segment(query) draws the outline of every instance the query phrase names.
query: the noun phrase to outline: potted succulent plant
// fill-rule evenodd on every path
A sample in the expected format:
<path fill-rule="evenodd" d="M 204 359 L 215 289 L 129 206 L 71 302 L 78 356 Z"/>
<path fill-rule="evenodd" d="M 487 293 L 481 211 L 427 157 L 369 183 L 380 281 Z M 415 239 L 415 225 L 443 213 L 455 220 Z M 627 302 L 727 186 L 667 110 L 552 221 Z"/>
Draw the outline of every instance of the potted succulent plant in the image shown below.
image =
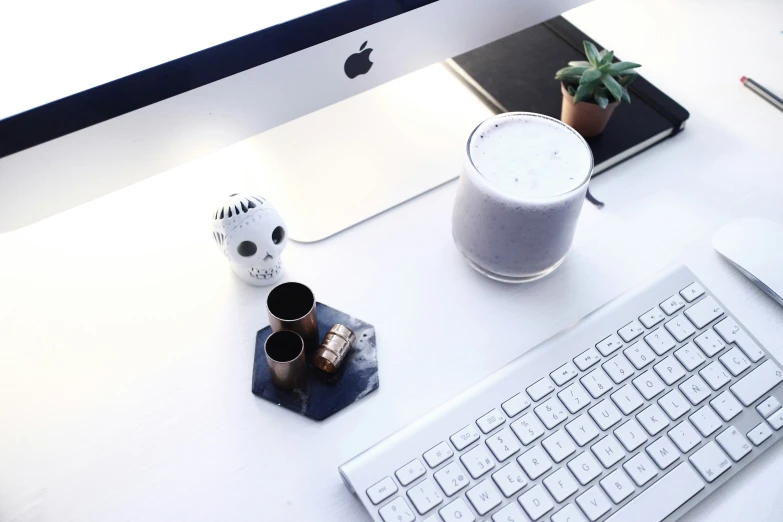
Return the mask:
<path fill-rule="evenodd" d="M 583 41 L 587 61 L 577 61 L 569 62 L 568 66 L 557 71 L 555 78 L 560 81 L 563 98 L 561 114 L 561 120 L 572 127 L 585 137 L 595 136 L 603 132 L 616 106 L 623 100 L 631 102 L 627 87 L 637 76 L 635 69 L 641 65 L 631 62 L 613 62 L 614 52 L 605 50 L 599 52 L 594 44 L 588 41 Z"/>

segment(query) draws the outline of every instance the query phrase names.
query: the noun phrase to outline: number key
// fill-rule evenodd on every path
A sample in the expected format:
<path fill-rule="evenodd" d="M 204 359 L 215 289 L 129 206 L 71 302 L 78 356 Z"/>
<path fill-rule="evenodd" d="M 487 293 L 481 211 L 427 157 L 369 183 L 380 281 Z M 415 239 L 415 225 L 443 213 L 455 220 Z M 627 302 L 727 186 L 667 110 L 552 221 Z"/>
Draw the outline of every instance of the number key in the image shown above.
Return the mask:
<path fill-rule="evenodd" d="M 554 397 L 552 397 L 534 409 L 535 412 L 547 428 L 551 429 L 558 425 L 567 419 L 568 416 L 566 410 L 558 399 Z"/>
<path fill-rule="evenodd" d="M 607 372 L 615 383 L 619 384 L 628 378 L 632 376 L 635 372 L 633 367 L 626 357 L 619 353 L 618 355 L 602 365 L 603 369 Z"/>
<path fill-rule="evenodd" d="M 411 522 L 415 520 L 415 517 L 408 505 L 402 497 L 398 497 L 383 507 L 378 511 L 384 522 Z"/>
<path fill-rule="evenodd" d="M 613 388 L 612 381 L 602 369 L 599 368 L 594 370 L 580 380 L 594 398 L 599 398 Z"/>
<path fill-rule="evenodd" d="M 447 496 L 452 496 L 469 484 L 469 479 L 467 475 L 456 462 L 452 462 L 440 470 L 434 473 L 434 477 Z"/>
<path fill-rule="evenodd" d="M 470 474 L 475 479 L 477 479 L 485 474 L 495 467 L 495 462 L 494 460 L 485 447 L 480 445 L 460 457 L 460 459 Z"/>
<path fill-rule="evenodd" d="M 623 352 L 637 369 L 641 369 L 651 363 L 655 360 L 655 355 L 647 345 L 643 343 L 637 342 Z"/>

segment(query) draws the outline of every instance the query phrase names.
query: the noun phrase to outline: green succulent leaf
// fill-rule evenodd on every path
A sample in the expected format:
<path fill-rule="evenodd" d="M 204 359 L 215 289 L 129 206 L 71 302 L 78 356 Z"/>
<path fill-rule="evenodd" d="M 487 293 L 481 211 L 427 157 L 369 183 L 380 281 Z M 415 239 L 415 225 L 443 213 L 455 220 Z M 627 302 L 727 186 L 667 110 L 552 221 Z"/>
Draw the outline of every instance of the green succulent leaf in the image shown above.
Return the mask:
<path fill-rule="evenodd" d="M 592 42 L 585 40 L 583 43 L 585 51 L 586 56 L 591 64 L 595 67 L 599 67 L 600 63 L 600 54 L 595 46 Z"/>
<path fill-rule="evenodd" d="M 592 67 L 591 63 L 587 61 L 572 61 L 568 63 L 569 66 L 578 67 Z"/>
<path fill-rule="evenodd" d="M 627 90 L 628 89 L 623 88 L 622 93 L 622 99 L 626 101 L 626 102 L 630 104 L 631 102 L 630 96 Z"/>
<path fill-rule="evenodd" d="M 576 89 L 571 85 L 567 85 L 566 88 L 568 92 L 571 96 L 575 96 L 576 92 Z"/>
<path fill-rule="evenodd" d="M 616 76 L 622 74 L 626 74 L 630 73 L 632 69 L 636 68 L 641 67 L 641 65 L 633 62 L 618 62 L 610 65 L 606 73 Z"/>
<path fill-rule="evenodd" d="M 591 83 L 601 78 L 603 73 L 598 69 L 593 68 L 585 70 L 581 77 L 580 85 L 585 84 Z"/>
<path fill-rule="evenodd" d="M 628 74 L 617 78 L 616 79 L 621 86 L 626 87 L 636 79 L 638 75 L 633 71 L 628 71 Z"/>
<path fill-rule="evenodd" d="M 580 84 L 576 91 L 576 93 L 574 96 L 574 104 L 578 103 L 586 99 L 590 98 L 593 91 L 593 87 L 589 84 Z"/>
<path fill-rule="evenodd" d="M 578 80 L 581 76 L 589 67 L 573 66 L 570 67 L 566 67 L 559 70 L 556 73 L 555 79 L 561 80 L 566 79 L 573 79 Z"/>
<path fill-rule="evenodd" d="M 614 58 L 614 51 L 608 51 L 604 50 L 602 53 L 601 62 L 601 66 L 607 65 L 611 65 Z"/>
<path fill-rule="evenodd" d="M 602 109 L 606 109 L 609 103 L 609 99 L 604 95 L 599 93 L 596 93 L 594 97 L 594 98 L 596 102 Z"/>
<path fill-rule="evenodd" d="M 602 81 L 603 83 L 612 95 L 617 101 L 621 101 L 623 88 L 612 76 L 603 76 Z"/>

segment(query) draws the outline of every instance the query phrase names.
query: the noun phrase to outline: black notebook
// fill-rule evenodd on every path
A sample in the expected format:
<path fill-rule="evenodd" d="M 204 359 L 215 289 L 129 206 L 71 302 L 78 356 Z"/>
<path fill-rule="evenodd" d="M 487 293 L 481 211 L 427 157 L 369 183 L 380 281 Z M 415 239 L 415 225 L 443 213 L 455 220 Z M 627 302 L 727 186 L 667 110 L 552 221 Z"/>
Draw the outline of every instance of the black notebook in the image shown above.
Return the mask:
<path fill-rule="evenodd" d="M 465 81 L 497 112 L 523 111 L 540 113 L 560 119 L 562 97 L 559 82 L 554 79 L 556 70 L 566 66 L 569 61 L 585 60 L 582 41 L 589 40 L 602 49 L 598 43 L 560 16 L 454 58 L 450 64 Z M 616 109 L 603 134 L 587 140 L 593 152 L 595 165 L 594 174 L 601 172 L 669 137 L 673 136 L 683 129 L 690 113 L 640 75 L 628 88 L 632 104 L 623 102 Z"/>

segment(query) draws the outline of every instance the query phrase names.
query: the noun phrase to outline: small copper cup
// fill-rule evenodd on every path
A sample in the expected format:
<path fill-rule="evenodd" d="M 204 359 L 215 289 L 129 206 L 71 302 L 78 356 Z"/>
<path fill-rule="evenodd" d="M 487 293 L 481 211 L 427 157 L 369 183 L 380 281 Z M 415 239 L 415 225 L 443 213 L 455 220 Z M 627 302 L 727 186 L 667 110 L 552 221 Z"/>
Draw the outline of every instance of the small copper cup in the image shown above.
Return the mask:
<path fill-rule="evenodd" d="M 318 327 L 316 313 L 316 302 L 313 292 L 305 285 L 295 282 L 288 282 L 276 286 L 270 293 L 267 299 L 267 308 L 270 325 L 273 332 L 286 330 L 298 333 L 304 341 L 305 349 L 309 351 L 315 350 L 319 344 Z"/>
<path fill-rule="evenodd" d="M 326 335 L 324 340 L 315 354 L 313 360 L 313 364 L 318 368 L 327 373 L 333 373 L 337 371 L 351 349 L 352 344 L 355 340 L 355 335 L 350 329 L 340 324 L 335 324 Z"/>
<path fill-rule="evenodd" d="M 305 358 L 304 343 L 300 335 L 291 331 L 279 331 L 271 334 L 264 343 L 264 348 L 273 384 L 277 387 L 283 389 L 290 390 L 305 387 L 307 367 Z"/>

